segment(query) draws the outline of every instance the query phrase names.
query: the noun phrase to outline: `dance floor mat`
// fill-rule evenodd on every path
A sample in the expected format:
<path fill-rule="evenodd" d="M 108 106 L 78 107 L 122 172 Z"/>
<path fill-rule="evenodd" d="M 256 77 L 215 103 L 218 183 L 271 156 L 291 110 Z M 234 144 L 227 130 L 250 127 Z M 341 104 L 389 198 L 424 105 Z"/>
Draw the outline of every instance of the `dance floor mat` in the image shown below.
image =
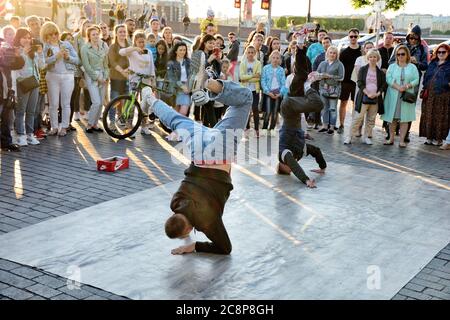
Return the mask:
<path fill-rule="evenodd" d="M 259 166 L 235 167 L 232 173 L 234 189 L 226 206 L 223 218 L 233 245 L 233 252 L 228 256 L 195 253 L 181 256 L 170 255 L 171 249 L 184 244 L 183 240 L 170 240 L 164 234 L 164 224 L 170 213 L 169 206 L 171 197 L 179 185 L 178 181 L 104 203 L 3 235 L 0 239 L 0 257 L 32 266 L 134 299 L 390 299 L 436 255 L 450 240 L 449 190 L 444 187 L 427 182 L 412 175 L 329 162 L 327 174 L 318 178 L 318 189 L 306 189 L 294 176 L 279 176 L 266 172 L 261 174 Z M 202 233 L 197 232 L 191 239 L 206 240 Z M 308 170 L 316 165 L 310 160 L 303 161 Z"/>

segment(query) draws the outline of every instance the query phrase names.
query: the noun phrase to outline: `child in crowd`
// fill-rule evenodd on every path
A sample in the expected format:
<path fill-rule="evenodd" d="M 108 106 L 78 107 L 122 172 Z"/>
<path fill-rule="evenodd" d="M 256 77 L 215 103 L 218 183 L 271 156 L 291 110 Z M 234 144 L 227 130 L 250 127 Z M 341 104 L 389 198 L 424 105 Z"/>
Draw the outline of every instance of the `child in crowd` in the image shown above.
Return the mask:
<path fill-rule="evenodd" d="M 147 37 L 147 42 L 145 47 L 151 52 L 153 57 L 153 61 L 156 61 L 157 53 L 156 42 L 156 36 L 152 33 L 150 33 Z"/>

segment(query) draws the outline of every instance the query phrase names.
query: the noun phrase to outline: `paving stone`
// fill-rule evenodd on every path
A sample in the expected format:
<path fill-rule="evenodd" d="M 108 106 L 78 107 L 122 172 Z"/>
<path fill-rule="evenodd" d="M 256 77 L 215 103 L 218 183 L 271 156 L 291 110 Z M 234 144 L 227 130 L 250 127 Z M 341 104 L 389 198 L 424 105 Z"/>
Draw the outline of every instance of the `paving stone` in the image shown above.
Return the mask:
<path fill-rule="evenodd" d="M 407 298 L 405 296 L 398 294 L 397 294 L 391 299 L 394 300 L 406 300 Z"/>
<path fill-rule="evenodd" d="M 404 288 L 402 288 L 398 293 L 409 298 L 411 298 L 421 300 L 427 300 L 431 299 L 431 296 L 411 290 Z"/>
<path fill-rule="evenodd" d="M 415 278 L 411 280 L 410 284 L 414 284 L 425 287 L 432 288 L 438 290 L 442 290 L 444 287 L 444 285 L 432 282 L 418 278 Z"/>
<path fill-rule="evenodd" d="M 23 277 L 28 279 L 32 279 L 38 276 L 42 275 L 42 272 L 37 271 L 29 267 L 21 267 L 10 271 L 15 274 Z"/>
<path fill-rule="evenodd" d="M 84 299 L 85 300 L 109 300 L 104 297 L 99 296 L 95 295 L 91 295 L 93 296 L 90 296 Z"/>
<path fill-rule="evenodd" d="M 58 290 L 60 291 L 74 297 L 78 299 L 84 299 L 92 295 L 93 294 L 89 292 L 82 289 L 74 289 L 70 290 L 70 289 L 66 287 L 63 287 Z"/>
<path fill-rule="evenodd" d="M 50 298 L 60 294 L 60 292 L 42 284 L 39 283 L 32 286 L 26 288 L 27 290 L 44 297 L 46 298 Z"/>
<path fill-rule="evenodd" d="M 24 300 L 33 297 L 33 294 L 30 293 L 26 291 L 13 287 L 8 287 L 8 288 L 1 290 L 0 289 L 0 294 L 7 297 L 11 299 L 18 300 Z"/>
<path fill-rule="evenodd" d="M 56 296 L 55 296 L 49 299 L 54 300 L 77 300 L 77 299 L 69 295 L 65 294 L 60 294 Z"/>
<path fill-rule="evenodd" d="M 440 259 L 447 260 L 445 261 L 450 261 L 450 254 L 443 253 L 439 253 L 437 257 Z"/>
<path fill-rule="evenodd" d="M 404 287 L 407 289 L 409 289 L 417 292 L 421 292 L 426 288 L 423 286 L 412 283 L 409 283 Z"/>
<path fill-rule="evenodd" d="M 450 300 L 450 293 L 442 292 L 443 291 L 438 291 L 434 289 L 426 288 L 423 293 L 431 296 L 440 298 L 446 300 Z"/>
<path fill-rule="evenodd" d="M 47 275 L 42 275 L 40 276 L 35 278 L 32 280 L 42 284 L 50 287 L 54 289 L 60 288 L 66 285 L 67 284 L 67 280 L 62 278 L 58 278 L 60 279 Z"/>
<path fill-rule="evenodd" d="M 21 267 L 21 265 L 4 259 L 0 259 L 0 269 L 10 271 L 8 270 L 12 270 Z"/>
<path fill-rule="evenodd" d="M 35 284 L 35 282 L 13 274 L 10 272 L 2 270 L 0 270 L 0 281 L 6 284 L 19 288 L 25 288 Z"/>

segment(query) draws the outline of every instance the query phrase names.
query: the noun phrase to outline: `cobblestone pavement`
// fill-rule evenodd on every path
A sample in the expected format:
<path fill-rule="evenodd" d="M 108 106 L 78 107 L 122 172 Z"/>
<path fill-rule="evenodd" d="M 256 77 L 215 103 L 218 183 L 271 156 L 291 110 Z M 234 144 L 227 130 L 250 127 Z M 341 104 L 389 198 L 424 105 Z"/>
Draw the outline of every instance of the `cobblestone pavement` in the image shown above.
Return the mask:
<path fill-rule="evenodd" d="M 78 131 L 62 138 L 50 137 L 43 141 L 40 146 L 25 147 L 21 153 L 1 153 L 0 172 L 0 235 L 100 203 L 128 195 L 182 178 L 185 166 L 173 164 L 165 143 L 160 143 L 160 136 L 139 136 L 134 140 L 115 141 L 104 134 L 88 134 L 83 131 L 84 125 L 78 122 Z M 368 146 L 355 140 L 351 146 L 342 145 L 343 137 L 337 134 L 330 136 L 312 131 L 315 145 L 322 147 L 326 160 L 353 165 L 398 172 L 436 183 L 446 187 L 450 178 L 450 151 L 439 151 L 436 146 L 425 146 L 422 139 L 413 133 L 410 145 L 405 149 L 401 149 L 396 146 L 383 146 L 383 134 L 378 126 L 374 134 L 374 145 Z M 82 284 L 78 289 L 70 290 L 70 280 L 37 269 L 0 258 L 0 299 L 126 299 L 108 292 Z M 392 299 L 450 299 L 450 243 L 449 244 Z M 103 173 L 96 170 L 96 159 L 115 155 L 127 155 L 130 159 L 130 168 L 113 174 Z M 417 123 L 413 128 L 417 133 Z"/>

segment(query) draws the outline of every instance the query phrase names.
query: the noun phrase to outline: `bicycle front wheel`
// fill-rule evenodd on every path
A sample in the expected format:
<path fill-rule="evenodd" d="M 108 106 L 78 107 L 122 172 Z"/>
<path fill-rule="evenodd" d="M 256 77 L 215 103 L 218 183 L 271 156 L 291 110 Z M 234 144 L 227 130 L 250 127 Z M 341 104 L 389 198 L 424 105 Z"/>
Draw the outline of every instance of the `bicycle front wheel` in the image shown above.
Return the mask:
<path fill-rule="evenodd" d="M 138 129 L 143 118 L 143 113 L 138 102 L 128 95 L 122 95 L 113 99 L 105 108 L 102 119 L 104 130 L 112 137 L 118 139 L 124 139 L 133 135 Z"/>

